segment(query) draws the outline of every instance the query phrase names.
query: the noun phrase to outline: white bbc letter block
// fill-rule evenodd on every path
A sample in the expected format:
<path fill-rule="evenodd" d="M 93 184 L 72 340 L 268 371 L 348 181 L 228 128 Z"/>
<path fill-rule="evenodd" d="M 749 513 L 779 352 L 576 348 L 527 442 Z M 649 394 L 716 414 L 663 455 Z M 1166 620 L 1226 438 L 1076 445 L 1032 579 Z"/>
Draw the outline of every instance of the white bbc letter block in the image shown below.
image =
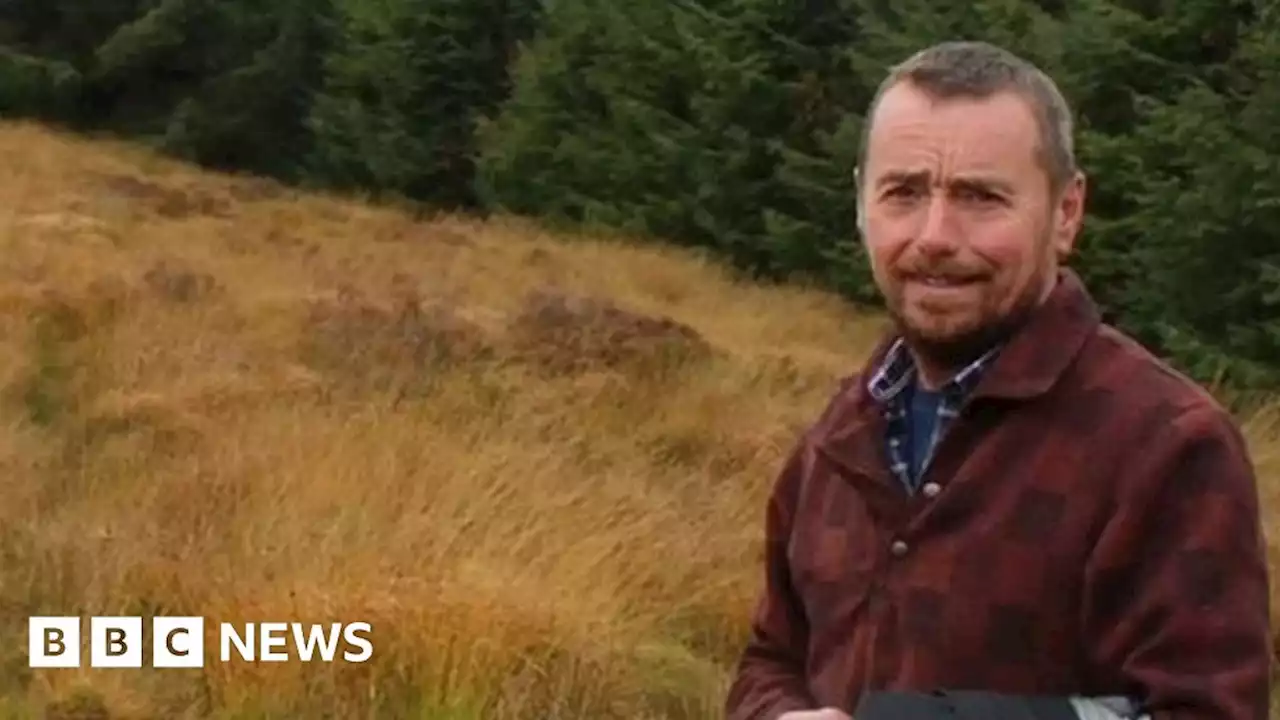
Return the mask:
<path fill-rule="evenodd" d="M 79 668 L 81 660 L 80 617 L 35 616 L 29 618 L 29 668 Z"/>
<path fill-rule="evenodd" d="M 152 639 L 153 645 L 153 666 L 159 668 L 196 668 L 204 666 L 204 617 L 156 617 L 153 621 Z"/>
<path fill-rule="evenodd" d="M 116 668 L 142 668 L 143 622 L 142 617 L 91 617 L 91 667 Z"/>

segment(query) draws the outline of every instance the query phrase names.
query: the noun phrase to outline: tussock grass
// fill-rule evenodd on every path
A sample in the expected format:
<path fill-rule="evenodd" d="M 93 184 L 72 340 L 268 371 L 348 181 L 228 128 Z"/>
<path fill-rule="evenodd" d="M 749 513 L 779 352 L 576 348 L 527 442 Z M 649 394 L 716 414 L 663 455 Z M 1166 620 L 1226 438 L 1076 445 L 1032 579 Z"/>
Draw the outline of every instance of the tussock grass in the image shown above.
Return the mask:
<path fill-rule="evenodd" d="M 123 145 L 72 139 L 29 124 L 0 127 L 0 353 L 0 599 L 0 718 L 563 718 L 716 718 L 756 590 L 763 502 L 785 450 L 827 399 L 836 379 L 862 360 L 880 324 L 820 292 L 744 285 L 715 265 L 682 253 L 591 238 L 551 237 L 514 220 L 427 219 L 346 199 L 290 192 L 263 181 L 202 173 Z M 28 614 L 191 614 L 228 622 L 369 620 L 374 628 L 375 659 L 363 665 L 211 663 L 201 670 L 32 672 L 24 660 Z M 1280 501 L 1280 418 L 1271 410 L 1248 420 L 1271 509 Z"/>

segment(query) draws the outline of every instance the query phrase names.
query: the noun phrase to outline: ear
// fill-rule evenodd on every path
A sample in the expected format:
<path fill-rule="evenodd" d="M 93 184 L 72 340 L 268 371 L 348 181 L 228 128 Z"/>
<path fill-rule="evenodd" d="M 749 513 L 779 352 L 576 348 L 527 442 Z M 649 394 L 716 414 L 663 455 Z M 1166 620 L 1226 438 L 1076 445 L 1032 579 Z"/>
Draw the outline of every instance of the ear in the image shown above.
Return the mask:
<path fill-rule="evenodd" d="M 1060 261 L 1065 260 L 1074 250 L 1077 238 L 1084 220 L 1087 192 L 1087 179 L 1083 172 L 1077 172 L 1057 196 L 1053 215 L 1054 219 L 1053 238 L 1054 249 Z"/>

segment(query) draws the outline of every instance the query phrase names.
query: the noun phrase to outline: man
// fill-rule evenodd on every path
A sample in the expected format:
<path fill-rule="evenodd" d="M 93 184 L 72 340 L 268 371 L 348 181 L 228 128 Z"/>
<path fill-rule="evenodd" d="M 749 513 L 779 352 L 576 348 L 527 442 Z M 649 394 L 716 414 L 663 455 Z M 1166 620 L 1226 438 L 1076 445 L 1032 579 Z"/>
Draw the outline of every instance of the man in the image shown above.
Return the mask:
<path fill-rule="evenodd" d="M 1061 265 L 1073 248 L 1084 214 L 1085 182 L 1073 159 L 1071 112 L 1053 82 L 1031 64 L 986 43 L 947 43 L 922 51 L 895 69 L 873 102 L 858 175 L 859 222 L 874 275 L 896 327 L 860 372 L 849 378 L 785 463 L 767 507 L 765 588 L 725 707 L 728 720 L 845 720 L 872 691 L 983 691 L 1005 697 L 1057 697 L 1080 718 L 1145 716 L 1161 720 L 1257 720 L 1267 717 L 1270 661 L 1268 586 L 1254 472 L 1238 428 L 1209 395 L 1105 323 L 1077 275 Z"/>

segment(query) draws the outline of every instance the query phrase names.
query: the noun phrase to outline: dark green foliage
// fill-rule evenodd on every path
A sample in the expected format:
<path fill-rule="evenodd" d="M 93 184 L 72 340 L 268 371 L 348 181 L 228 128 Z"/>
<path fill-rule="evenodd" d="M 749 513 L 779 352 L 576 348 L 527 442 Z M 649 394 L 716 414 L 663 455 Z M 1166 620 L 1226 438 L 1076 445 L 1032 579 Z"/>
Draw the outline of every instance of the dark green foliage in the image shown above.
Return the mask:
<path fill-rule="evenodd" d="M 555 4 L 545 19 L 542 38 L 516 70 L 517 85 L 500 118 L 483 131 L 480 182 L 488 202 L 501 209 L 615 228 L 715 250 L 755 276 L 778 279 L 796 275 L 827 280 L 833 267 L 862 272 L 848 241 L 852 238 L 851 167 L 854 135 L 845 121 L 849 74 L 825 47 L 813 48 L 787 33 L 822 26 L 828 47 L 837 47 L 851 35 L 835 4 L 811 3 L 809 20 L 832 22 L 813 26 L 785 4 L 752 0 L 715 3 L 616 3 L 605 0 L 572 0 Z M 855 293 L 865 282 L 845 283 Z"/>
<path fill-rule="evenodd" d="M 1059 81 L 1078 112 L 1077 156 L 1089 175 L 1089 215 L 1075 262 L 1111 319 L 1199 379 L 1222 379 L 1238 387 L 1274 387 L 1280 380 L 1280 107 L 1280 32 L 1274 3 L 1255 0 L 979 0 L 963 3 L 909 0 L 295 0 L 12 0 L 0 6 L 0 112 L 126 134 L 210 166 L 271 174 L 291 181 L 404 197 L 436 207 L 516 212 L 564 223 L 645 235 L 711 252 L 757 278 L 812 280 L 865 304 L 878 301 L 856 232 L 853 175 L 867 104 L 887 68 L 923 46 L 956 37 L 994 41 L 1037 62 Z"/>
<path fill-rule="evenodd" d="M 313 147 L 306 120 L 321 82 L 320 63 L 332 44 L 333 0 L 272 0 L 269 13 L 259 9 L 254 15 L 260 22 L 249 25 L 231 14 L 231 3 L 219 6 L 225 32 L 237 34 L 240 50 L 218 61 L 219 70 L 203 79 L 197 92 L 185 97 L 168 117 L 163 144 L 174 152 L 214 167 L 255 171 L 297 181 L 306 178 L 300 158 Z"/>
<path fill-rule="evenodd" d="M 498 0 L 345 0 L 341 3 L 339 43 L 323 62 L 323 87 L 309 114 L 308 126 L 317 139 L 308 164 L 312 178 L 329 186 L 374 189 L 450 207 L 472 206 L 473 138 L 478 117 L 494 111 L 508 93 L 507 69 L 518 42 L 532 32 L 534 17 L 529 3 Z"/>
<path fill-rule="evenodd" d="M 29 116 L 50 119 L 59 119 L 73 112 L 79 96 L 81 80 L 80 73 L 67 62 L 28 55 L 0 45 L 0 116 Z"/>
<path fill-rule="evenodd" d="M 1280 25 L 1274 15 L 1246 30 L 1225 69 L 1223 86 L 1217 91 L 1208 82 L 1189 84 L 1168 104 L 1155 109 L 1132 143 L 1145 156 L 1164 160 L 1137 190 L 1151 239 L 1136 262 L 1147 271 L 1148 281 L 1133 297 L 1132 314 L 1138 323 L 1155 329 L 1155 335 L 1200 375 L 1223 371 L 1242 380 L 1273 380 L 1280 357 L 1280 194 Z"/>

